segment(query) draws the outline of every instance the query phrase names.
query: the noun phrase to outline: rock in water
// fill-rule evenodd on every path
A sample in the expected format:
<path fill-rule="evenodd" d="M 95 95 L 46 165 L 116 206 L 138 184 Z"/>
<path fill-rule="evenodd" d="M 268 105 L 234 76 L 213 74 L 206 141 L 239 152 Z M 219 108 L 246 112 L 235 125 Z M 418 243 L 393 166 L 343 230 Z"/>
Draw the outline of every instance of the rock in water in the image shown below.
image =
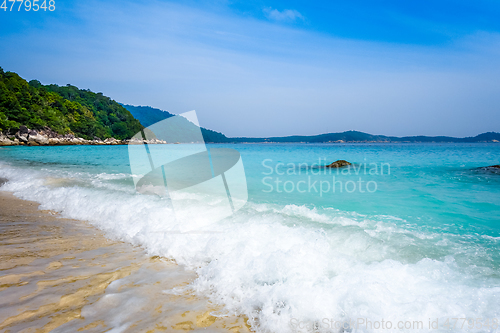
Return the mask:
<path fill-rule="evenodd" d="M 491 166 L 481 167 L 477 169 L 480 170 L 490 173 L 496 174 L 500 174 L 500 165 L 493 165 Z"/>
<path fill-rule="evenodd" d="M 338 168 L 351 165 L 351 163 L 347 161 L 343 160 L 338 160 L 334 162 L 326 166 L 326 167 L 333 168 Z"/>

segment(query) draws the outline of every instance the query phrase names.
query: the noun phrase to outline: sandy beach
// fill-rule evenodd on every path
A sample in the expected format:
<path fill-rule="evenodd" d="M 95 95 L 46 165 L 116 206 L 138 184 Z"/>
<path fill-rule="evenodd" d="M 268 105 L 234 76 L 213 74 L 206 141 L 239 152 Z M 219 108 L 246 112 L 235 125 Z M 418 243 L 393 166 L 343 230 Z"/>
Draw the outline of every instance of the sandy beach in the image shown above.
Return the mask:
<path fill-rule="evenodd" d="M 176 292 L 175 288 L 185 286 L 196 278 L 195 274 L 167 259 L 148 256 L 144 250 L 126 243 L 109 240 L 98 230 L 82 221 L 59 218 L 55 212 L 38 210 L 38 203 L 18 199 L 10 193 L 0 191 L 0 332 L 81 332 L 156 332 L 176 330 L 192 331 L 249 332 L 249 328 L 244 317 L 221 317 L 212 315 L 218 309 L 207 300 L 185 292 Z"/>

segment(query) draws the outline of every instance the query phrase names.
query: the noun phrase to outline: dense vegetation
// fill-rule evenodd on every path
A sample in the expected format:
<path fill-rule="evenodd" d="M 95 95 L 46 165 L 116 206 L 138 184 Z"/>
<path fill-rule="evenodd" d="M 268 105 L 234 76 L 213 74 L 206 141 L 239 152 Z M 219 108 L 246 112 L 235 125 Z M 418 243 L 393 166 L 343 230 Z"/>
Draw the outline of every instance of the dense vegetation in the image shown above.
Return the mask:
<path fill-rule="evenodd" d="M 162 120 L 175 116 L 175 115 L 165 111 L 147 106 L 141 106 L 123 105 L 128 111 L 146 127 L 148 127 Z M 189 138 L 193 138 L 197 126 L 189 123 L 177 123 L 175 128 L 164 129 L 169 133 L 154 133 L 159 137 L 164 139 L 168 142 L 176 141 L 183 142 L 190 142 Z M 201 131 L 205 142 L 210 143 L 222 143 L 231 141 L 224 134 L 208 129 L 201 127 Z M 169 138 L 175 138 L 175 140 L 169 140 Z"/>
<path fill-rule="evenodd" d="M 60 134 L 70 134 L 87 139 L 92 139 L 96 137 L 103 139 L 111 137 L 119 139 L 129 139 L 144 127 L 125 109 L 121 105 L 100 93 L 95 93 L 88 90 L 83 90 L 73 86 L 42 85 L 39 81 L 33 80 L 28 83 L 14 72 L 5 72 L 0 66 L 0 131 L 15 132 L 22 124 L 31 129 L 40 129 L 48 127 Z"/>

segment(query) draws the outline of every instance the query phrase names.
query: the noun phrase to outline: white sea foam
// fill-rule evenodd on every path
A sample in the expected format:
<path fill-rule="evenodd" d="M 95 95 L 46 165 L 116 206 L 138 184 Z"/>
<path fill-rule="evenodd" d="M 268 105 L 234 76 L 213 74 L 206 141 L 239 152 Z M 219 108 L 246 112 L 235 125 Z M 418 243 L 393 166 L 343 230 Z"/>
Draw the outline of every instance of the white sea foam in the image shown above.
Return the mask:
<path fill-rule="evenodd" d="M 373 321 L 421 321 L 426 325 L 429 319 L 439 318 L 442 324 L 448 318 L 500 318 L 500 290 L 498 278 L 488 265 L 488 256 L 479 243 L 467 242 L 467 238 L 458 235 L 433 233 L 415 228 L 406 228 L 395 219 L 375 219 L 364 216 L 350 216 L 335 210 L 321 210 L 294 205 L 248 204 L 235 215 L 203 230 L 208 233 L 182 234 L 180 222 L 176 220 L 167 200 L 152 196 L 136 194 L 124 185 L 114 187 L 105 182 L 125 175 L 96 175 L 88 186 L 70 185 L 50 186 L 46 183 L 51 174 L 1 165 L 0 176 L 11 180 L 2 186 L 2 190 L 13 191 L 18 197 L 41 202 L 41 208 L 59 211 L 63 216 L 89 221 L 112 237 L 143 246 L 152 254 L 169 257 L 197 272 L 199 278 L 188 289 L 208 296 L 213 302 L 224 305 L 223 313 L 247 315 L 253 328 L 260 332 L 310 331 L 313 326 L 319 331 L 337 331 L 326 325 L 324 319 L 357 322 L 361 318 Z M 89 180 L 88 176 L 66 173 L 65 177 Z M 380 331 L 360 325 L 355 332 Z M 470 258 L 475 259 L 476 269 L 471 269 Z"/>

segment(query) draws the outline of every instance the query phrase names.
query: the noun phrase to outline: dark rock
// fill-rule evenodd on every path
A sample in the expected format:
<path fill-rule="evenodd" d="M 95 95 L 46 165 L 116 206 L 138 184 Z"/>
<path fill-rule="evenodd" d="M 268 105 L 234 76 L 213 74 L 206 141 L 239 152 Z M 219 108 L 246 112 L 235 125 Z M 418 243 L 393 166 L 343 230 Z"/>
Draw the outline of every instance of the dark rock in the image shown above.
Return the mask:
<path fill-rule="evenodd" d="M 7 136 L 15 136 L 15 134 L 19 131 L 14 130 L 16 129 L 11 128 L 5 131 Z"/>
<path fill-rule="evenodd" d="M 15 136 L 15 138 L 17 138 L 20 142 L 24 142 L 24 143 L 28 142 L 28 134 L 26 133 L 21 134 L 20 132 L 17 132 Z"/>
<path fill-rule="evenodd" d="M 30 136 L 34 136 L 38 135 L 38 132 L 35 130 L 29 130 L 29 134 Z"/>
<path fill-rule="evenodd" d="M 19 128 L 19 133 L 20 135 L 27 134 L 29 133 L 29 129 L 26 126 L 22 125 Z"/>
<path fill-rule="evenodd" d="M 488 173 L 499 174 L 500 174 L 500 165 L 491 165 L 493 166 L 489 166 L 477 168 L 477 170 L 480 170 Z"/>
<path fill-rule="evenodd" d="M 343 160 L 338 160 L 334 162 L 326 166 L 326 167 L 333 168 L 338 168 L 351 165 L 351 163 L 347 161 Z"/>
<path fill-rule="evenodd" d="M 39 132 L 42 135 L 44 135 L 48 137 L 49 138 L 56 138 L 60 135 L 58 133 L 54 131 L 49 127 L 45 126 L 43 130 Z"/>

